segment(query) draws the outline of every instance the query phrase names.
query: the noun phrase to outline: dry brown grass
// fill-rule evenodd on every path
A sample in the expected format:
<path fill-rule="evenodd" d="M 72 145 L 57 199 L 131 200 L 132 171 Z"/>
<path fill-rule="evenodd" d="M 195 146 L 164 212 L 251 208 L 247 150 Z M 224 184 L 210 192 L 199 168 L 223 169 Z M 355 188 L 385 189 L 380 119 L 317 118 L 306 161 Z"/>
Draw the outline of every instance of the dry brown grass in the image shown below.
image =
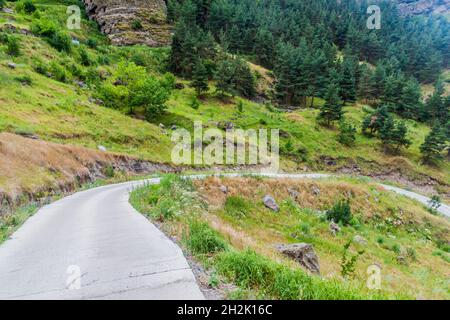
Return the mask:
<path fill-rule="evenodd" d="M 375 216 L 384 221 L 388 218 L 401 219 L 403 228 L 413 225 L 422 228 L 426 227 L 440 233 L 440 239 L 450 241 L 450 224 L 447 219 L 432 215 L 419 204 L 401 196 L 386 191 L 374 184 L 340 180 L 304 180 L 237 178 L 223 178 L 214 177 L 194 182 L 199 192 L 209 205 L 209 212 L 206 218 L 210 225 L 228 239 L 233 246 L 240 249 L 250 248 L 266 256 L 295 265 L 279 255 L 275 248 L 277 244 L 293 241 L 289 234 L 292 227 L 306 222 L 311 226 L 312 240 L 320 261 L 322 275 L 326 277 L 340 277 L 340 262 L 343 245 L 356 234 L 362 232 L 369 242 L 365 253 L 358 263 L 356 274 L 359 281 L 365 281 L 367 266 L 376 263 L 383 267 L 383 287 L 393 292 L 407 292 L 417 298 L 445 298 L 448 293 L 444 292 L 442 280 L 450 276 L 447 262 L 432 254 L 437 248 L 431 241 L 422 240 L 401 230 L 393 239 L 384 232 L 379 232 L 372 226 Z M 262 197 L 267 194 L 272 195 L 280 205 L 290 197 L 288 189 L 295 189 L 299 194 L 297 201 L 298 207 L 319 210 L 325 210 L 334 204 L 336 200 L 349 197 L 351 201 L 352 211 L 365 225 L 362 231 L 356 231 L 351 228 L 345 228 L 337 238 L 329 232 L 327 223 L 315 225 L 286 210 L 275 214 L 263 208 Z M 239 196 L 248 200 L 256 205 L 248 217 L 242 219 L 228 216 L 223 210 L 227 196 Z M 416 250 L 417 260 L 406 266 L 399 265 L 396 261 L 397 254 L 389 249 L 394 244 L 398 244 L 404 249 L 411 247 Z M 228 187 L 228 195 L 219 190 L 222 184 Z M 386 241 L 384 245 L 378 244 L 377 239 L 381 235 Z M 321 190 L 319 195 L 314 194 L 315 187 Z"/>
<path fill-rule="evenodd" d="M 103 167 L 120 159 L 124 156 L 98 151 L 76 146 L 64 145 L 26 138 L 5 132 L 0 134 L 0 195 L 3 194 L 13 200 L 24 193 L 31 194 L 48 190 L 56 189 L 60 189 L 76 181 L 84 182 L 90 176 L 90 168 L 95 166 Z"/>

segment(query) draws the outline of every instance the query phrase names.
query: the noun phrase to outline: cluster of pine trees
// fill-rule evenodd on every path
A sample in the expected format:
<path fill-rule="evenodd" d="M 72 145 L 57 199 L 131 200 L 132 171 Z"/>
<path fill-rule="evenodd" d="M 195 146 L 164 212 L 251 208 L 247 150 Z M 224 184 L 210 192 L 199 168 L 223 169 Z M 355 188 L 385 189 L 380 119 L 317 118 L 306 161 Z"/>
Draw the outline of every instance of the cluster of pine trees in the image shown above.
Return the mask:
<path fill-rule="evenodd" d="M 355 129 L 343 121 L 343 106 L 359 99 L 376 108 L 375 114 L 369 116 L 363 123 L 363 131 L 379 137 L 387 149 L 397 150 L 410 144 L 404 122 L 394 120 L 392 112 L 401 117 L 431 123 L 436 129 L 430 135 L 438 135 L 445 145 L 450 115 L 449 98 L 444 98 L 440 74 L 450 63 L 450 25 L 444 17 L 401 17 L 393 1 L 379 1 L 382 14 L 381 30 L 369 30 L 366 24 L 368 16 L 366 11 L 370 4 L 364 0 L 331 1 L 327 0 L 168 0 L 168 17 L 176 26 L 170 61 L 171 71 L 191 80 L 199 95 L 208 90 L 208 80 L 216 79 L 218 92 L 251 97 L 255 94 L 255 81 L 248 66 L 239 56 L 243 56 L 273 71 L 275 82 L 273 98 L 279 105 L 313 107 L 315 97 L 325 98 L 326 102 L 321 108 L 319 119 L 328 125 L 340 120 L 342 141 L 352 142 Z M 421 83 L 436 83 L 435 93 L 424 102 L 421 93 Z M 423 151 L 425 159 L 428 148 L 424 146 Z M 441 150 L 442 145 L 431 148 Z M 427 142 L 437 140 L 432 136 Z"/>
<path fill-rule="evenodd" d="M 198 96 L 209 90 L 208 81 L 213 79 L 217 81 L 217 89 L 221 94 L 241 95 L 248 98 L 252 98 L 255 93 L 255 79 L 247 63 L 243 60 L 235 55 L 231 55 L 225 46 L 219 46 L 216 40 L 206 27 L 207 19 L 211 1 L 205 1 L 199 0 L 194 2 L 190 1 L 175 1 L 169 2 L 169 19 L 174 19 L 176 24 L 171 53 L 169 59 L 169 66 L 171 71 L 184 77 L 192 80 L 192 86 L 196 89 Z"/>

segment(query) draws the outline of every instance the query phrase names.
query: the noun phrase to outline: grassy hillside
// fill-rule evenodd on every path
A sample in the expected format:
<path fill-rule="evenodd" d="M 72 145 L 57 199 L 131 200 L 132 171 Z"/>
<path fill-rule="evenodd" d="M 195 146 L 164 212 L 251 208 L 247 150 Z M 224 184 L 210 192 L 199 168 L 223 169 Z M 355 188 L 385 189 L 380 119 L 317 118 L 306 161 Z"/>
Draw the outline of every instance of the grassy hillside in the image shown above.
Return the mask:
<path fill-rule="evenodd" d="M 224 290 L 229 297 L 249 298 L 314 299 L 348 299 L 387 298 L 448 299 L 450 294 L 448 283 L 449 242 L 449 223 L 446 219 L 432 215 L 418 203 L 385 191 L 380 187 L 363 180 L 336 179 L 295 181 L 258 178 L 209 178 L 204 181 L 184 182 L 172 177 L 164 178 L 160 186 L 148 186 L 133 192 L 131 202 L 138 210 L 160 225 L 165 232 L 180 242 L 207 270 L 206 276 L 200 277 L 207 286 Z M 295 262 L 281 255 L 276 248 L 279 244 L 308 243 L 313 245 L 319 259 L 322 281 L 316 276 L 306 276 L 306 272 Z M 339 223 L 341 229 L 334 236 L 330 231 L 326 213 L 337 201 L 346 198 L 350 200 L 352 217 L 349 224 Z M 381 292 L 366 290 L 367 267 L 374 264 L 381 267 Z M 359 251 L 365 251 L 356 261 L 353 272 L 342 274 L 344 246 L 351 242 L 348 255 L 353 256 Z M 272 195 L 280 206 L 280 212 L 271 211 L 264 206 L 262 199 L 267 194 Z M 238 287 L 237 291 L 230 292 L 227 282 L 232 282 Z M 296 200 L 289 193 L 289 189 L 298 191 Z M 185 206 L 178 204 L 179 198 L 190 205 Z M 223 185 L 227 187 L 228 193 L 222 192 Z M 362 236 L 366 243 L 356 241 Z M 272 268 L 278 271 L 275 275 Z"/>
<path fill-rule="evenodd" d="M 409 135 L 414 144 L 397 155 L 385 155 L 378 139 L 371 139 L 358 133 L 355 147 L 347 147 L 337 142 L 338 129 L 320 127 L 315 120 L 318 111 L 314 109 L 299 110 L 287 113 L 278 110 L 269 104 L 262 104 L 238 98 L 223 100 L 215 96 L 213 82 L 209 93 L 201 101 L 198 110 L 190 107 L 195 94 L 186 81 L 178 79 L 186 87 L 174 91 L 167 105 L 168 109 L 164 115 L 151 123 L 129 116 L 118 110 L 109 109 L 97 104 L 93 97 L 96 93 L 96 83 L 101 82 L 116 69 L 118 62 L 122 60 L 132 61 L 146 68 L 149 74 L 160 76 L 164 71 L 168 48 L 152 49 L 140 46 L 132 47 L 118 47 L 110 46 L 95 24 L 83 17 L 80 30 L 65 30 L 66 6 L 78 1 L 50 0 L 34 1 L 40 13 L 28 14 L 22 12 L 0 13 L 0 27 L 3 37 L 14 37 L 18 41 L 20 52 L 17 56 L 8 54 L 8 44 L 4 41 L 0 45 L 0 130 L 23 135 L 36 135 L 43 140 L 65 144 L 77 145 L 95 149 L 100 145 L 105 146 L 108 150 L 152 161 L 169 162 L 172 145 L 170 138 L 170 130 L 162 130 L 158 124 L 163 123 L 168 128 L 173 125 L 191 130 L 193 121 L 200 120 L 207 126 L 214 127 L 225 122 L 232 122 L 239 128 L 281 128 L 282 169 L 290 171 L 306 170 L 315 171 L 333 171 L 369 175 L 390 180 L 427 193 L 439 192 L 445 197 L 449 196 L 450 166 L 447 160 L 434 167 L 421 165 L 419 147 L 430 129 L 425 125 L 412 121 L 408 121 Z M 41 19 L 53 20 L 74 39 L 70 53 L 60 52 L 50 45 L 48 39 L 30 34 L 29 30 Z M 346 107 L 347 118 L 356 125 L 372 110 L 357 103 Z M 252 65 L 253 70 L 263 76 L 260 88 L 267 88 L 269 82 L 266 70 Z M 239 100 L 244 103 L 243 113 L 239 112 L 237 106 Z M 7 2 L 7 8 L 14 8 L 15 2 Z M 316 99 L 316 107 L 324 102 Z M 15 64 L 15 68 L 10 67 L 11 62 Z M 15 32 L 6 31 L 15 28 Z"/>

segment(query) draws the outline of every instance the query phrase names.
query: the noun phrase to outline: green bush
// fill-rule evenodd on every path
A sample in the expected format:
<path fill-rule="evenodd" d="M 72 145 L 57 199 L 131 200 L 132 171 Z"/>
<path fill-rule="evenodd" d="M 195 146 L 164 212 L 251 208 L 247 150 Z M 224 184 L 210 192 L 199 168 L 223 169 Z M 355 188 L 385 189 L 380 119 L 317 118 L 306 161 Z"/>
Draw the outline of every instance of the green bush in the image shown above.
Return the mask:
<path fill-rule="evenodd" d="M 224 239 L 214 230 L 206 223 L 194 220 L 189 223 L 189 234 L 184 234 L 184 241 L 187 247 L 192 253 L 196 255 L 205 254 L 212 254 L 223 251 L 227 250 L 227 245 Z"/>
<path fill-rule="evenodd" d="M 143 27 L 141 21 L 136 19 L 137 20 L 133 20 L 131 24 L 131 28 L 134 30 L 142 30 Z"/>
<path fill-rule="evenodd" d="M 90 66 L 94 63 L 93 62 L 87 51 L 84 47 L 80 47 L 79 52 L 79 59 L 80 63 L 84 66 Z"/>
<path fill-rule="evenodd" d="M 20 47 L 19 40 L 17 37 L 13 36 L 8 36 L 6 43 L 6 52 L 8 55 L 16 57 L 20 55 Z"/>
<path fill-rule="evenodd" d="M 114 166 L 109 165 L 105 168 L 104 173 L 107 178 L 113 178 L 115 175 L 115 171 L 113 167 Z"/>
<path fill-rule="evenodd" d="M 41 60 L 37 58 L 35 58 L 32 63 L 32 67 L 34 70 L 36 72 L 43 75 L 47 75 L 49 71 L 49 69 L 48 65 Z"/>
<path fill-rule="evenodd" d="M 96 97 L 106 102 L 106 106 L 124 111 L 129 114 L 134 114 L 135 108 L 140 107 L 144 109 L 146 119 L 150 121 L 156 118 L 162 114 L 166 108 L 165 104 L 169 98 L 174 85 L 174 76 L 170 74 L 166 74 L 162 78 L 158 78 L 148 75 L 146 69 L 131 62 L 121 61 L 113 76 L 98 89 Z"/>
<path fill-rule="evenodd" d="M 349 225 L 351 222 L 353 217 L 351 212 L 350 201 L 348 200 L 341 200 L 336 203 L 332 208 L 327 211 L 326 215 L 328 220 L 333 221 L 337 223 L 341 223 L 344 225 Z"/>
<path fill-rule="evenodd" d="M 93 49 L 96 49 L 98 44 L 96 39 L 92 38 L 89 38 L 86 43 L 87 46 Z"/>
<path fill-rule="evenodd" d="M 34 13 L 37 9 L 33 2 L 30 0 L 22 0 L 24 1 L 20 1 L 16 4 L 15 9 L 18 13 L 19 12 L 27 14 L 31 14 Z"/>
<path fill-rule="evenodd" d="M 17 82 L 19 82 L 23 85 L 31 86 L 33 82 L 31 77 L 27 75 L 22 75 L 24 76 L 18 76 L 14 78 Z"/>
<path fill-rule="evenodd" d="M 56 32 L 50 37 L 48 39 L 49 44 L 59 51 L 70 52 L 72 44 L 72 40 L 70 36 L 63 32 Z"/>
<path fill-rule="evenodd" d="M 51 73 L 53 78 L 56 80 L 64 83 L 68 81 L 68 75 L 66 71 L 62 66 L 57 63 L 53 61 L 50 65 L 50 73 Z"/>
<path fill-rule="evenodd" d="M 45 18 L 41 18 L 39 19 L 33 20 L 31 26 L 31 31 L 36 35 L 46 37 L 52 37 L 58 30 L 58 26 L 56 22 L 52 20 Z"/>
<path fill-rule="evenodd" d="M 34 19 L 31 25 L 31 31 L 36 35 L 41 36 L 46 38 L 49 44 L 59 51 L 71 52 L 72 40 L 70 36 L 64 32 L 60 30 L 57 22 L 47 18 Z"/>
<path fill-rule="evenodd" d="M 6 0 L 0 0 L 0 10 L 4 8 L 6 2 L 4 1 Z"/>
<path fill-rule="evenodd" d="M 239 196 L 228 196 L 225 202 L 224 208 L 226 213 L 232 216 L 239 217 L 243 217 L 247 215 L 250 210 L 251 207 L 249 203 L 243 198 Z"/>
<path fill-rule="evenodd" d="M 194 97 L 191 102 L 190 105 L 191 108 L 195 110 L 198 110 L 200 106 L 200 101 L 196 98 Z"/>

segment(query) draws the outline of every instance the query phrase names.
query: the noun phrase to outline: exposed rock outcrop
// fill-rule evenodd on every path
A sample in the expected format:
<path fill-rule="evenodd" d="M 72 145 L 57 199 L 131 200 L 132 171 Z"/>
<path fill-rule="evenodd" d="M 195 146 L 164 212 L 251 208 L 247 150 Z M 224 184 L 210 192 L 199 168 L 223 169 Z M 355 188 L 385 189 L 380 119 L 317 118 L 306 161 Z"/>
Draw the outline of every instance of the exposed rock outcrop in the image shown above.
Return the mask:
<path fill-rule="evenodd" d="M 164 0 L 83 0 L 86 6 L 88 16 L 99 24 L 102 32 L 106 34 L 114 45 L 126 45 L 143 44 L 154 47 L 165 46 L 170 44 L 170 26 L 167 22 L 167 8 Z"/>
<path fill-rule="evenodd" d="M 320 268 L 318 258 L 316 254 L 312 245 L 304 243 L 296 243 L 298 244 L 281 245 L 277 247 L 278 251 L 284 255 L 294 260 L 309 271 L 315 274 L 320 274 Z"/>
<path fill-rule="evenodd" d="M 396 0 L 399 4 L 399 9 L 401 13 L 405 15 L 432 14 L 443 14 L 445 15 L 450 13 L 450 0 Z"/>

